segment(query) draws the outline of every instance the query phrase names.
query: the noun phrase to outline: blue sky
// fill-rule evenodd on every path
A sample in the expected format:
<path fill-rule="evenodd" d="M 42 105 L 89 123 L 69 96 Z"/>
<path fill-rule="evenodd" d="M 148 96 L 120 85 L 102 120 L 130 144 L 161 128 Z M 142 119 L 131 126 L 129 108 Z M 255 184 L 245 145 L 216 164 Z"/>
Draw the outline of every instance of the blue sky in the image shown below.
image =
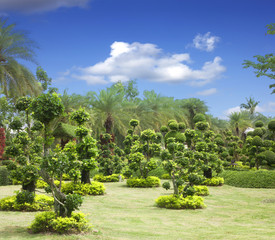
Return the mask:
<path fill-rule="evenodd" d="M 145 90 L 153 90 L 165 96 L 173 97 L 177 99 L 195 97 L 205 101 L 212 115 L 223 118 L 232 110 L 237 110 L 240 104 L 246 102 L 245 98 L 251 97 L 260 102 L 258 111 L 268 116 L 275 116 L 275 94 L 271 95 L 268 87 L 273 81 L 265 77 L 256 78 L 252 69 L 243 69 L 242 64 L 245 59 L 253 60 L 253 56 L 274 53 L 275 43 L 275 36 L 266 35 L 266 25 L 274 22 L 275 0 L 134 0 L 0 0 L 0 15 L 9 17 L 9 23 L 17 23 L 17 29 L 29 31 L 29 37 L 38 43 L 37 56 L 37 61 L 53 80 L 53 86 L 59 88 L 61 93 L 65 88 L 70 93 L 84 94 L 89 91 L 98 91 L 107 87 L 117 80 L 126 81 L 130 79 L 136 79 L 141 93 Z M 36 66 L 32 64 L 26 64 L 35 73 Z"/>

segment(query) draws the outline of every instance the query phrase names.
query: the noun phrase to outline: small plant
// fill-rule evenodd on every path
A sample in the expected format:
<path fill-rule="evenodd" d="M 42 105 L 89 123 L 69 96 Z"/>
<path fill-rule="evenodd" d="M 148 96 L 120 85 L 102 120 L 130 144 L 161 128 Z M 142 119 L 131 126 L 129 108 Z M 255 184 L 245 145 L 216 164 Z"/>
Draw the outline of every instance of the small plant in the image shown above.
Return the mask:
<path fill-rule="evenodd" d="M 105 188 L 104 184 L 99 182 L 94 181 L 90 183 L 92 184 L 87 184 L 75 183 L 71 182 L 69 183 L 65 183 L 62 187 L 61 191 L 66 194 L 71 194 L 76 193 L 83 196 L 88 195 L 103 195 L 105 192 Z"/>
<path fill-rule="evenodd" d="M 19 190 L 16 194 L 16 203 L 21 204 L 27 203 L 31 204 L 34 203 L 35 197 L 35 196 L 34 192 L 30 192 L 25 190 L 22 190 L 20 193 Z"/>
<path fill-rule="evenodd" d="M 131 178 L 127 180 L 127 186 L 130 187 L 144 188 L 159 187 L 160 185 L 160 179 L 156 177 L 152 176 L 150 176 L 145 179 L 141 178 L 142 179 L 136 178 Z"/>
<path fill-rule="evenodd" d="M 201 184 L 208 186 L 222 186 L 224 183 L 224 178 L 220 177 L 214 177 L 209 179 L 203 180 L 205 181 Z"/>
<path fill-rule="evenodd" d="M 170 182 L 164 182 L 162 185 L 163 188 L 167 190 L 169 190 L 171 187 Z"/>

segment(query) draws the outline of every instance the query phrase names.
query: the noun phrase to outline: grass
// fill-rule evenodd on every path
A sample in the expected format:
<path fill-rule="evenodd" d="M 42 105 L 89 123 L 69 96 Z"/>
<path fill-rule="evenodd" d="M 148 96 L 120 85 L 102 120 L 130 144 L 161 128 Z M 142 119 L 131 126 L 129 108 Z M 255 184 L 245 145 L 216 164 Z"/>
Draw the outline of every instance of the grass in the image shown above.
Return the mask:
<path fill-rule="evenodd" d="M 34 217 L 35 213 L 19 212 L 0 212 L 0 239 L 69 239 L 73 240 L 92 239 L 121 239 L 125 240 L 129 239 L 138 240 L 168 239 L 177 240 L 190 239 L 194 240 L 198 239 L 236 239 L 241 240 L 252 239 L 275 239 L 275 230 L 274 226 L 275 218 L 275 189 L 245 189 L 228 186 L 216 187 L 210 187 L 210 195 L 204 198 L 207 208 L 199 210 L 170 210 L 157 208 L 153 202 L 158 196 L 173 193 L 162 188 L 142 189 L 127 188 L 124 183 L 106 183 L 107 193 L 105 196 L 85 197 L 81 211 L 89 215 L 87 217 L 94 226 L 95 231 L 84 235 L 73 235 L 69 236 L 55 235 L 31 235 L 26 232 L 26 227 L 30 224 Z M 14 190 L 18 190 L 20 186 L 4 186 L 0 188 L 0 198 L 7 196 L 13 195 Z"/>

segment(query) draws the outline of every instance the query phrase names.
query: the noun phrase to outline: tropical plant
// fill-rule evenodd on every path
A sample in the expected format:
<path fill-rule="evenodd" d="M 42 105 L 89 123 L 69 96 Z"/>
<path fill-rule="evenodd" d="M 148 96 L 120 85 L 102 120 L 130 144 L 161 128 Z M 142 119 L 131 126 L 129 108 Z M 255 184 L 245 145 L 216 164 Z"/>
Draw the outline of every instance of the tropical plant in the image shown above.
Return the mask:
<path fill-rule="evenodd" d="M 253 97 L 248 97 L 250 98 L 246 98 L 247 103 L 242 103 L 240 106 L 240 108 L 244 109 L 249 111 L 252 116 L 255 112 L 257 106 L 260 102 L 259 101 L 255 101 Z"/>

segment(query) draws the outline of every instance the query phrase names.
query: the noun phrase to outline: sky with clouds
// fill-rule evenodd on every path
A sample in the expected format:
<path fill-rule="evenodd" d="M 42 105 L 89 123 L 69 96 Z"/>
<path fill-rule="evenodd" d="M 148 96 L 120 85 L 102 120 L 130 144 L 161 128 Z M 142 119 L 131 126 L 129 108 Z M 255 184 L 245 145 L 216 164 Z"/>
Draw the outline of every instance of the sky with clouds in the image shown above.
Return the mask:
<path fill-rule="evenodd" d="M 194 97 L 204 100 L 209 107 L 209 113 L 217 117 L 224 118 L 233 111 L 240 111 L 239 105 L 246 102 L 246 97 L 253 97 L 256 101 L 260 101 L 257 111 L 269 116 L 275 116 L 275 94 L 271 95 L 268 87 L 273 81 L 265 77 L 256 78 L 252 69 L 244 69 L 242 65 L 245 59 L 253 60 L 254 55 L 263 55 L 267 53 L 274 53 L 275 43 L 275 36 L 266 35 L 266 25 L 274 22 L 275 1 L 271 0 L 198 0 L 192 1 L 184 0 L 29 0 L 0 0 L 0 15 L 8 18 L 9 23 L 16 23 L 18 30 L 27 30 L 30 38 L 36 42 L 39 47 L 36 51 L 39 64 L 47 71 L 49 76 L 53 78 L 53 86 L 59 88 L 61 93 L 65 88 L 70 93 L 84 94 L 89 91 L 98 91 L 118 81 L 124 82 L 133 79 L 137 80 L 139 91 L 154 90 L 160 94 L 178 99 Z M 24 63 L 35 73 L 36 65 L 28 63 Z"/>

